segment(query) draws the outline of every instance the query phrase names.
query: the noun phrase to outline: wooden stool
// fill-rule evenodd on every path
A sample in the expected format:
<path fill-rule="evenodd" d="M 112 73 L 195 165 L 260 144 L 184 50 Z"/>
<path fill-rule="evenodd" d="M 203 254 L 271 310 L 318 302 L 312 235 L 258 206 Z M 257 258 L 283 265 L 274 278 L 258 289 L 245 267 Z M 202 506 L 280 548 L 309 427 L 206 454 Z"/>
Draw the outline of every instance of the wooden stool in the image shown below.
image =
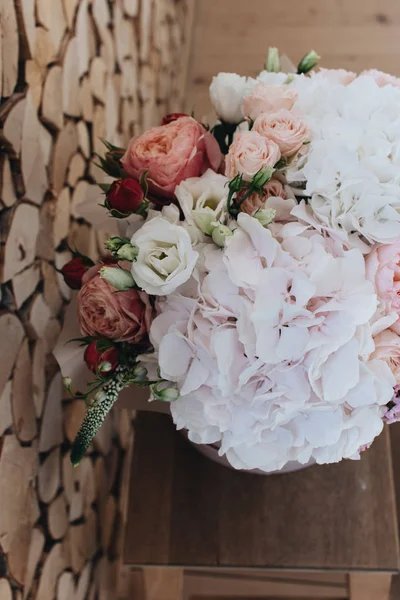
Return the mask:
<path fill-rule="evenodd" d="M 224 468 L 205 458 L 178 433 L 167 415 L 140 413 L 136 423 L 135 444 L 131 471 L 125 545 L 119 600 L 177 600 L 275 598 L 388 600 L 392 574 L 400 569 L 396 511 L 389 438 L 386 430 L 359 461 L 346 461 L 334 465 L 314 466 L 295 473 L 270 476 L 257 476 Z"/>

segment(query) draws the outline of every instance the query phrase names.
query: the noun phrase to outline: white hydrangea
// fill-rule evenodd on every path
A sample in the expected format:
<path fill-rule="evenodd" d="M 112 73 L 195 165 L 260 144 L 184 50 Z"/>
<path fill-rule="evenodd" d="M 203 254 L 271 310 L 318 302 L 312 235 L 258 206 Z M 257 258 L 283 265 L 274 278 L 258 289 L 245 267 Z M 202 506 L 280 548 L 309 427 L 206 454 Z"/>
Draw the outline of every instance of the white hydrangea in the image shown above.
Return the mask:
<path fill-rule="evenodd" d="M 332 79 L 315 76 L 311 78 L 299 76 L 291 84 L 300 92 L 294 109 L 299 111 L 307 121 L 312 131 L 312 139 L 306 155 L 298 158 L 287 168 L 287 177 L 295 188 L 302 184 L 305 199 L 293 210 L 293 215 L 321 230 L 325 231 L 348 247 L 358 247 L 366 254 L 374 243 L 391 243 L 400 237 L 400 90 L 390 85 L 379 88 L 372 76 L 362 76 L 345 86 Z"/>
<path fill-rule="evenodd" d="M 361 447 L 372 442 L 382 429 L 382 414 L 393 393 L 394 377 L 384 361 L 368 359 L 374 348 L 369 322 L 376 309 L 377 299 L 372 284 L 366 280 L 363 255 L 357 248 L 345 252 L 339 244 L 298 223 L 290 223 L 281 227 L 277 239 L 254 218 L 242 213 L 224 252 L 203 244 L 193 279 L 195 283 L 186 294 L 181 289 L 165 298 L 159 298 L 157 308 L 159 314 L 151 327 L 151 341 L 155 348 L 162 378 L 175 382 L 182 396 L 170 406 L 176 427 L 188 429 L 189 439 L 196 443 L 220 443 L 220 452 L 237 469 L 260 469 L 267 472 L 281 469 L 288 461 L 328 463 L 347 458 L 357 458 Z"/>

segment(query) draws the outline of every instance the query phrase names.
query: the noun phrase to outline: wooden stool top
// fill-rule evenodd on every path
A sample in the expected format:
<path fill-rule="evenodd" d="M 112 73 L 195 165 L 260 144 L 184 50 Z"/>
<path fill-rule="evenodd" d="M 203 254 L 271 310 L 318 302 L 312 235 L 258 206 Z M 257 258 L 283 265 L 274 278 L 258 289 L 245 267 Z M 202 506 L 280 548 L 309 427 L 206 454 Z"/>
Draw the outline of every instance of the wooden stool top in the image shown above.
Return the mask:
<path fill-rule="evenodd" d="M 363 455 L 360 461 L 347 460 L 335 465 L 314 466 L 295 473 L 266 476 L 253 475 L 225 468 L 204 457 L 176 431 L 168 415 L 139 413 L 135 427 L 135 443 L 130 484 L 124 563 L 132 565 L 179 565 L 189 567 L 203 567 L 208 566 L 283 569 L 320 569 L 388 571 L 394 572 L 400 569 L 396 512 L 389 437 L 386 430 Z"/>

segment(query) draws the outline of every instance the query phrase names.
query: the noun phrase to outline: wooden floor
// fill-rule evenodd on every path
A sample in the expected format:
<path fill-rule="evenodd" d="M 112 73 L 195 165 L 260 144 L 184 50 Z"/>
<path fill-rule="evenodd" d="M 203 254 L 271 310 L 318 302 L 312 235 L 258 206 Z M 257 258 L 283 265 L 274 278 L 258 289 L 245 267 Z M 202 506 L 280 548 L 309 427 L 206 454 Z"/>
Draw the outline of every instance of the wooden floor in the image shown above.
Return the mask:
<path fill-rule="evenodd" d="M 287 587 L 287 599 L 300 596 L 305 600 L 310 600 L 310 593 L 314 599 L 317 585 L 321 598 L 347 598 L 347 576 L 338 574 L 313 574 L 299 572 L 296 576 L 297 581 L 286 581 Z M 169 572 L 167 584 L 158 580 L 154 573 L 158 571 L 164 576 L 166 572 L 162 569 L 153 569 L 153 573 L 150 572 L 148 582 L 144 581 L 141 572 L 128 566 L 121 572 L 122 578 L 122 586 L 119 591 L 118 600 L 151 600 L 153 596 L 151 590 L 155 590 L 155 597 L 159 597 L 157 590 L 162 584 L 163 594 L 166 588 L 171 591 L 162 600 L 176 600 L 177 594 L 175 581 L 171 580 L 171 571 Z M 220 571 L 217 580 L 214 574 L 208 578 L 199 569 L 185 572 L 185 578 L 184 591 L 179 583 L 180 593 L 184 598 L 192 600 L 201 600 L 205 595 L 211 600 L 210 591 L 220 595 L 214 600 L 233 600 L 227 591 L 232 589 L 232 582 L 230 578 L 224 580 L 228 574 Z M 398 507 L 398 514 L 400 514 L 400 423 L 390 427 L 391 435 L 392 452 Z M 265 585 L 273 594 L 276 584 L 279 588 L 279 600 L 283 600 L 282 595 L 282 572 L 267 574 L 263 573 L 255 580 L 253 592 L 265 593 Z M 390 600 L 400 600 L 400 575 L 393 578 Z M 240 593 L 241 578 L 246 579 L 246 575 L 243 571 L 234 584 L 235 588 L 235 600 L 241 600 L 236 594 Z M 306 595 L 302 592 L 305 585 L 310 587 Z M 243 582 L 249 594 L 248 584 L 243 580 Z M 380 596 L 375 598 L 373 593 L 372 600 L 380 600 Z M 180 569 L 171 570 L 179 575 Z M 254 579 L 255 572 L 251 572 L 251 579 Z M 249 600 L 248 596 L 244 596 L 242 600 Z M 316 581 L 311 583 L 312 576 Z M 267 600 L 274 600 L 269 596 Z"/>
<path fill-rule="evenodd" d="M 231 471 L 219 468 L 187 445 L 183 437 L 178 435 L 165 415 L 148 415 L 141 413 L 136 422 L 134 461 L 131 470 L 130 516 L 124 528 L 129 543 L 125 545 L 126 583 L 118 600 L 154 600 L 160 596 L 147 593 L 151 589 L 163 589 L 171 583 L 165 569 L 157 569 L 156 565 L 185 565 L 185 598 L 214 595 L 227 596 L 250 591 L 265 594 L 267 590 L 278 596 L 285 585 L 285 597 L 318 598 L 347 598 L 347 577 L 331 582 L 332 573 L 298 572 L 290 579 L 286 573 L 260 572 L 254 581 L 248 582 L 250 572 L 232 573 L 232 569 L 205 574 L 214 565 L 241 565 L 253 568 L 258 564 L 273 564 L 295 569 L 301 565 L 310 569 L 318 565 L 344 570 L 346 565 L 368 568 L 368 556 L 372 557 L 373 565 L 389 570 L 396 570 L 396 543 L 389 543 L 396 528 L 395 504 L 387 505 L 392 482 L 380 479 L 385 464 L 392 474 L 391 454 L 385 451 L 386 461 L 382 460 L 380 450 L 385 443 L 389 444 L 388 431 L 378 439 L 360 462 L 346 461 L 342 464 L 311 469 L 281 478 L 248 478 L 245 497 L 253 497 L 253 509 L 249 519 L 245 505 L 240 501 L 241 491 L 235 484 L 243 479 Z M 392 426 L 396 484 L 400 489 L 400 424 Z M 300 510 L 294 497 L 308 489 L 321 490 L 325 512 L 318 509 L 318 503 L 305 499 Z M 139 579 L 130 583 L 130 572 L 138 564 L 155 565 L 147 571 L 148 579 L 142 587 Z M 224 514 L 215 516 L 215 507 L 209 504 L 201 491 L 213 489 Z M 278 531 L 265 512 L 257 510 L 257 502 L 263 507 L 273 505 Z M 362 488 L 369 490 L 364 500 L 351 485 L 359 479 L 367 484 Z M 386 580 L 386 595 L 371 592 L 372 580 L 367 587 L 369 600 L 387 599 L 388 587 Z M 269 532 L 267 542 L 273 546 L 262 549 L 259 523 Z M 328 532 L 330 553 L 325 554 L 320 544 L 323 531 Z M 294 531 L 302 539 L 301 549 L 291 556 L 291 544 L 295 540 Z M 340 520 L 325 524 L 318 521 L 321 514 L 329 519 L 335 508 Z M 286 504 L 293 508 L 289 529 L 284 515 L 279 514 L 279 498 L 286 515 L 291 513 Z M 380 478 L 377 486 L 367 480 L 372 473 Z M 307 507 L 313 505 L 314 520 L 307 519 Z M 313 577 L 329 579 L 322 584 L 311 582 L 311 573 Z M 393 592 L 393 599 L 399 599 L 397 580 Z M 346 490 L 347 502 L 339 501 L 342 490 Z M 378 521 L 381 525 L 364 537 L 370 526 L 376 527 Z M 318 476 L 331 470 L 330 474 L 319 481 Z M 268 499 L 263 496 L 263 487 L 268 488 Z M 251 518 L 258 524 L 256 530 L 251 526 Z M 141 587 L 147 591 L 139 596 L 137 590 Z M 389 514 L 393 515 L 389 525 L 385 520 Z M 358 594 L 358 600 L 368 600 L 364 595 Z M 334 478 L 334 471 L 340 471 L 340 477 Z M 366 576 L 353 574 L 350 583 L 357 577 Z M 330 555 L 329 566 L 323 561 Z M 279 487 L 285 483 L 285 494 Z M 368 507 L 370 503 L 374 508 L 371 514 Z M 215 546 L 215 530 L 219 541 Z M 137 489 L 141 489 L 141 495 L 134 494 Z M 329 502 L 334 498 L 334 509 Z M 347 523 L 344 531 L 342 521 Z M 306 543 L 310 537 L 312 545 Z"/>

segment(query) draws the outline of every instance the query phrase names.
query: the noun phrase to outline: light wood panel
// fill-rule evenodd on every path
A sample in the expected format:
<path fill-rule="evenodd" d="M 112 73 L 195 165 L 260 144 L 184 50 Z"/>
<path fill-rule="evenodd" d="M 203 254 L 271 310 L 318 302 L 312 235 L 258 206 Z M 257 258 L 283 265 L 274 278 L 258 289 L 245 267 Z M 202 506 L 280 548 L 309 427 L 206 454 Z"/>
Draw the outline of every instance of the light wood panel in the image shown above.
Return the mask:
<path fill-rule="evenodd" d="M 371 575 L 367 573 L 356 573 L 349 576 L 349 600 L 389 600 L 389 597 L 391 585 L 391 575 L 384 573 Z"/>
<path fill-rule="evenodd" d="M 231 71 L 254 76 L 261 70 L 269 46 L 276 46 L 296 62 L 312 47 L 322 56 L 321 65 L 327 67 L 340 67 L 358 71 L 374 67 L 400 75 L 400 4 L 395 0 L 314 0 L 277 2 L 273 0 L 198 0 L 195 21 L 195 33 L 192 57 L 191 81 L 188 88 L 187 101 L 188 108 L 194 108 L 198 116 L 209 113 L 208 87 L 213 75 L 220 71 Z"/>
<path fill-rule="evenodd" d="M 248 600 L 252 598 L 262 600 L 312 600 L 320 600 L 324 599 L 339 600 L 349 599 L 348 575 L 338 573 L 292 572 L 273 571 L 269 572 L 226 569 L 215 569 L 211 570 L 197 569 L 187 570 L 171 567 L 148 567 L 140 569 L 123 566 L 123 583 L 119 589 L 118 600 Z"/>

